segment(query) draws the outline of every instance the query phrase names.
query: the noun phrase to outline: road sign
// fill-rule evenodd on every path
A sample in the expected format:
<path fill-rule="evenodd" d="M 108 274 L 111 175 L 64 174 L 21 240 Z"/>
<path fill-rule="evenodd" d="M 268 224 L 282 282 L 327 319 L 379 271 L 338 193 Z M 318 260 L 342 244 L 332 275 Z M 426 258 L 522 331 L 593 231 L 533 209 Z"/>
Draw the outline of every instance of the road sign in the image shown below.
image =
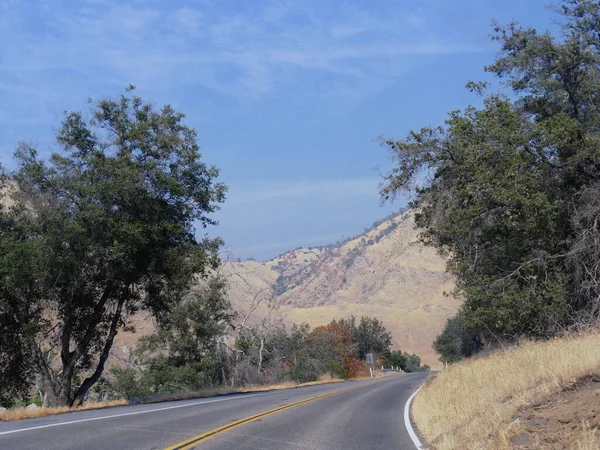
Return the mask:
<path fill-rule="evenodd" d="M 372 353 L 367 353 L 366 356 L 366 363 L 369 364 L 373 364 L 373 357 Z"/>

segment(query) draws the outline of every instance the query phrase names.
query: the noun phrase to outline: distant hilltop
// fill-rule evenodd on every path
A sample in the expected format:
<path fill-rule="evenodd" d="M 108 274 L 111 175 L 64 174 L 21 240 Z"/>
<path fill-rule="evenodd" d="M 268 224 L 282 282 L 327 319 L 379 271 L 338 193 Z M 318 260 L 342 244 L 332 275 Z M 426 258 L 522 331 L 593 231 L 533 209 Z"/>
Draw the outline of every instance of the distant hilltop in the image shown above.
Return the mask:
<path fill-rule="evenodd" d="M 455 314 L 460 302 L 443 294 L 454 288 L 453 278 L 445 271 L 445 262 L 434 250 L 418 242 L 418 233 L 414 223 L 414 211 L 407 209 L 382 219 L 359 235 L 328 246 L 297 248 L 265 262 L 251 260 L 227 262 L 223 272 L 231 274 L 229 295 L 234 306 L 243 309 L 259 292 L 274 299 L 279 306 L 279 311 L 285 322 L 306 322 L 313 326 L 324 324 L 335 318 L 366 315 L 379 317 L 393 334 L 395 347 L 420 355 L 426 364 L 440 365 L 431 345 L 447 319 Z"/>

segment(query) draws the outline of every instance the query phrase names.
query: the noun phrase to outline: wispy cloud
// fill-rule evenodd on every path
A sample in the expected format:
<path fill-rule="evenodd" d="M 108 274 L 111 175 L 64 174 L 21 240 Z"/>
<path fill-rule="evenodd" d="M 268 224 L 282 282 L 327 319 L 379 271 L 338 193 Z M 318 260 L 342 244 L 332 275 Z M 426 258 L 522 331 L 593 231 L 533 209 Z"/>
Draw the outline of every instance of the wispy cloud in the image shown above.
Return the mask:
<path fill-rule="evenodd" d="M 0 81 L 12 81 L 22 86 L 35 86 L 45 92 L 71 92 L 75 89 L 85 90 L 88 84 L 98 82 L 122 86 L 130 82 L 151 84 L 155 88 L 167 89 L 174 84 L 197 85 L 233 98 L 252 101 L 293 83 L 307 71 L 335 75 L 334 83 L 347 85 L 352 89 L 330 89 L 327 82 L 316 93 L 322 95 L 343 96 L 353 89 L 352 101 L 361 98 L 361 92 L 370 95 L 376 83 L 383 89 L 387 81 L 402 73 L 411 62 L 402 57 L 477 51 L 471 43 L 449 41 L 446 36 L 424 28 L 425 17 L 417 2 L 382 2 L 376 10 L 361 2 L 341 4 L 333 1 L 288 1 L 242 2 L 226 1 L 166 2 L 133 0 L 126 2 L 119 0 L 76 2 L 48 0 L 41 2 L 5 1 L 1 23 L 7 39 L 1 45 Z"/>

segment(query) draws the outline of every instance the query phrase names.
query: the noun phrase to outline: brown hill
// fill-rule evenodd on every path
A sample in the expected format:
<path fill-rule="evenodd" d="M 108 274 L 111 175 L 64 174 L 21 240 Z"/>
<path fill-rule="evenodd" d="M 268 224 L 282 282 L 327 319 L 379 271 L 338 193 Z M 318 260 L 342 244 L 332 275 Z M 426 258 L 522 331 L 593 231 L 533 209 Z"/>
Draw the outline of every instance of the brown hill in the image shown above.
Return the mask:
<path fill-rule="evenodd" d="M 434 250 L 418 243 L 413 211 L 406 211 L 382 223 L 361 235 L 334 246 L 293 250 L 267 262 L 248 261 L 228 262 L 223 270 L 230 278 L 230 297 L 235 308 L 244 311 L 256 296 L 275 299 L 278 306 L 278 312 L 285 322 L 306 322 L 313 326 L 327 323 L 334 318 L 366 315 L 378 317 L 393 334 L 394 347 L 420 355 L 423 361 L 431 365 L 440 365 L 430 346 L 447 319 L 455 314 L 460 302 L 443 294 L 453 289 L 453 280 L 445 270 L 445 262 Z"/>

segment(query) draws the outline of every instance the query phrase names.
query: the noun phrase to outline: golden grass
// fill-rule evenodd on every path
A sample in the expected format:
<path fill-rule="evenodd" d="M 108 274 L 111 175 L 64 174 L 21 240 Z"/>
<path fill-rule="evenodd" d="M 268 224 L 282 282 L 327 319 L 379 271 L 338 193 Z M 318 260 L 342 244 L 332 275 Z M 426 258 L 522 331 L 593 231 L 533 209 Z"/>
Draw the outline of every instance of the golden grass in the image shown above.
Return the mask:
<path fill-rule="evenodd" d="M 567 386 L 572 380 L 598 371 L 600 367 L 600 333 L 595 332 L 542 342 L 529 342 L 476 359 L 449 366 L 426 384 L 414 400 L 412 413 L 414 421 L 428 443 L 436 449 L 509 449 L 511 433 L 509 425 L 519 408 L 536 403 Z M 588 450 L 597 448 L 594 432 L 589 432 L 581 437 L 577 448 Z"/>
<path fill-rule="evenodd" d="M 0 421 L 11 421 L 32 418 L 36 418 L 73 411 L 79 411 L 106 408 L 116 406 L 122 406 L 128 404 L 128 402 L 124 400 L 111 401 L 85 404 L 79 407 L 70 408 L 66 406 L 62 407 L 57 407 L 47 408 L 45 407 L 29 410 L 24 407 L 14 408 L 0 411 Z"/>

